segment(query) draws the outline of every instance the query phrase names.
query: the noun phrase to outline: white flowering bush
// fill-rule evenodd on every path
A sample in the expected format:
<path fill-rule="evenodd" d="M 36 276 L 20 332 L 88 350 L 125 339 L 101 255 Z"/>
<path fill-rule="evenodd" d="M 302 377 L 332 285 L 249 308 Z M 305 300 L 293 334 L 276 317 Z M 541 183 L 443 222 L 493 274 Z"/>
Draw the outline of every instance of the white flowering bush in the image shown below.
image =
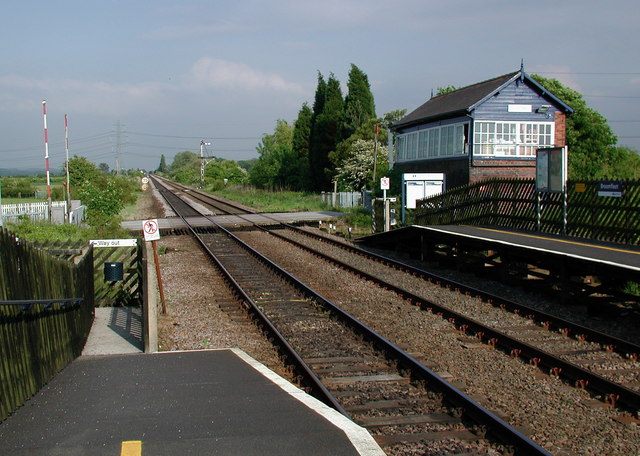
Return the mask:
<path fill-rule="evenodd" d="M 337 173 L 335 178 L 339 181 L 341 188 L 350 191 L 358 191 L 366 187 L 373 180 L 374 152 L 375 145 L 373 140 L 365 140 L 359 139 L 352 144 L 349 155 L 340 167 L 336 168 Z M 376 173 L 377 177 L 383 176 L 388 170 L 387 147 L 378 142 L 377 148 Z"/>

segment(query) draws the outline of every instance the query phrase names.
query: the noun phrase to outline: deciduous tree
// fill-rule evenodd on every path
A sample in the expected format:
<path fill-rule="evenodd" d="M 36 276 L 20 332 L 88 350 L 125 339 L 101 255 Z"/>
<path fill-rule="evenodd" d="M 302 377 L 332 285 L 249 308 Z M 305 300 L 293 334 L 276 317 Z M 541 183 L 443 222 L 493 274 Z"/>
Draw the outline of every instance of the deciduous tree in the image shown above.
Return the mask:
<path fill-rule="evenodd" d="M 569 179 L 601 179 L 605 170 L 615 168 L 614 161 L 616 157 L 614 150 L 617 139 L 607 122 L 606 118 L 588 106 L 580 93 L 565 86 L 556 79 L 547 79 L 537 75 L 531 75 L 535 80 L 572 108 L 574 112 L 567 117 L 566 128 L 566 139 L 569 151 Z"/>

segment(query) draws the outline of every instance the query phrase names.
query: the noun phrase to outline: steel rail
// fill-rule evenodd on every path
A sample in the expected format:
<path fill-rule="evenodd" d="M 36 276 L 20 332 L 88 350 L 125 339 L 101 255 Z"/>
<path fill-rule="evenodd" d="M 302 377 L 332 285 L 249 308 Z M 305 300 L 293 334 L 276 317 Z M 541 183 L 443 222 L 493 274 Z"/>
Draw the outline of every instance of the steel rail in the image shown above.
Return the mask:
<path fill-rule="evenodd" d="M 285 362 L 292 366 L 300 376 L 301 383 L 310 389 L 312 395 L 350 419 L 349 414 L 339 403 L 286 339 L 277 329 L 254 301 L 247 294 L 217 257 L 210 249 L 187 220 L 179 214 L 176 207 L 166 198 L 165 199 L 174 211 L 183 221 L 194 238 L 223 275 L 233 291 L 244 304 L 246 310 L 256 318 L 266 331 L 276 342 L 278 346 L 284 352 Z M 228 233 L 224 228 L 207 217 L 219 230 Z"/>
<path fill-rule="evenodd" d="M 176 183 L 157 176 L 152 176 L 155 178 L 167 182 L 171 182 L 171 185 L 177 188 L 188 191 L 189 195 L 193 197 L 193 198 L 202 202 L 213 206 L 214 205 L 207 201 L 214 201 L 217 203 L 239 210 L 243 214 L 255 214 L 259 212 L 243 206 L 241 206 L 232 201 L 216 197 L 196 189 L 194 189 L 183 184 Z"/>
<path fill-rule="evenodd" d="M 442 394 L 447 402 L 464 411 L 464 415 L 478 424 L 486 427 L 489 433 L 503 443 L 515 447 L 517 455 L 539 455 L 552 456 L 548 452 L 504 421 L 420 363 L 408 354 L 349 314 L 335 305 L 256 250 L 252 248 L 228 230 L 217 223 L 209 217 L 204 216 L 221 231 L 225 233 L 248 252 L 289 281 L 308 297 L 316 300 L 347 325 L 357 331 L 362 336 L 404 367 L 410 370 L 413 378 L 424 382 Z M 241 293 L 258 313 L 266 318 L 249 297 L 242 291 Z M 348 413 L 334 400 L 338 406 L 337 410 L 349 417 Z M 269 326 L 278 334 L 280 333 L 269 322 Z M 303 364 L 306 365 L 292 347 L 293 351 Z M 231 279 L 241 291 L 241 287 L 229 275 Z M 322 389 L 333 398 L 323 384 Z M 309 373 L 317 379 L 314 373 L 309 369 Z M 291 346 L 282 338 L 285 344 Z M 193 233 L 196 232 L 190 227 Z"/>
<path fill-rule="evenodd" d="M 576 384 L 602 395 L 605 401 L 618 406 L 622 404 L 633 412 L 640 410 L 640 393 L 608 380 L 597 374 L 548 353 L 463 315 L 401 288 L 382 279 L 354 267 L 271 230 L 260 227 L 259 228 L 275 236 L 341 267 L 360 277 L 373 282 L 385 289 L 391 290 L 409 302 L 438 314 L 456 325 L 459 330 L 465 333 L 474 332 L 478 340 L 496 347 L 501 347 L 512 356 L 525 358 L 538 367 L 544 366 L 552 374 L 571 380 Z"/>
<path fill-rule="evenodd" d="M 378 254 L 335 240 L 314 234 L 290 224 L 283 224 L 286 228 L 316 239 L 326 242 L 352 252 L 419 276 L 427 280 L 438 283 L 442 286 L 449 286 L 466 294 L 476 296 L 496 307 L 504 308 L 527 318 L 547 328 L 553 328 L 568 335 L 570 333 L 582 340 L 588 340 L 599 343 L 608 349 L 631 359 L 640 358 L 640 346 L 633 343 L 599 331 L 580 325 L 508 299 L 488 292 L 407 264 L 385 256 Z"/>
<path fill-rule="evenodd" d="M 540 368 L 545 367 L 548 372 L 563 378 L 603 396 L 603 400 L 617 406 L 621 404 L 633 411 L 640 410 L 640 393 L 608 380 L 597 374 L 519 340 L 463 315 L 445 308 L 358 269 L 337 260 L 257 224 L 250 222 L 257 227 L 298 246 L 380 285 L 395 292 L 406 299 L 428 309 L 434 309 L 455 324 L 464 332 L 474 332 L 479 341 L 502 348 L 513 356 L 521 357 Z M 567 336 L 570 329 L 577 335 L 585 339 L 589 337 L 593 340 L 605 345 L 607 349 L 621 353 L 630 358 L 637 359 L 640 348 L 634 344 L 562 319 L 484 291 L 437 275 L 394 260 L 326 237 L 315 235 L 290 224 L 283 223 L 265 215 L 266 218 L 270 218 L 280 226 L 326 242 L 352 252 L 386 264 L 467 294 L 472 294 L 492 304 L 519 314 L 526 313 L 527 318 L 540 322 L 547 328 L 555 327 L 564 331 Z"/>
<path fill-rule="evenodd" d="M 534 455 L 550 454 L 504 421 L 420 363 L 397 346 L 315 291 L 262 254 L 248 245 L 224 227 L 219 227 L 250 253 L 272 269 L 291 282 L 302 292 L 309 297 L 315 299 L 340 320 L 353 329 L 380 350 L 396 361 L 406 369 L 410 370 L 413 378 L 424 382 L 444 395 L 446 400 L 455 407 L 462 408 L 468 417 L 476 423 L 487 427 L 493 435 L 502 442 L 513 446 L 518 449 L 518 454 Z"/>

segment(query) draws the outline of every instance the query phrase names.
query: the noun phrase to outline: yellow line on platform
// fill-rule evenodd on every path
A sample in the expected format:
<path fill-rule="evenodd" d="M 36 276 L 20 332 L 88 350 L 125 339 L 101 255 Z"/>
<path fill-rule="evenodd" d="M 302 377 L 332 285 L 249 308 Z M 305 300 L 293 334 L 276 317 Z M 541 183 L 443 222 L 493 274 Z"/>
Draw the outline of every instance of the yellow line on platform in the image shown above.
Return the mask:
<path fill-rule="evenodd" d="M 476 227 L 477 229 L 511 235 L 531 238 L 545 240 L 588 247 L 599 249 L 614 251 L 633 254 L 640 255 L 640 252 L 610 247 L 584 243 L 541 236 L 531 235 L 520 233 L 516 233 L 509 231 L 499 230 L 486 228 Z"/>
<path fill-rule="evenodd" d="M 142 452 L 142 441 L 123 441 L 121 445 L 121 451 L 120 456 L 141 456 Z"/>

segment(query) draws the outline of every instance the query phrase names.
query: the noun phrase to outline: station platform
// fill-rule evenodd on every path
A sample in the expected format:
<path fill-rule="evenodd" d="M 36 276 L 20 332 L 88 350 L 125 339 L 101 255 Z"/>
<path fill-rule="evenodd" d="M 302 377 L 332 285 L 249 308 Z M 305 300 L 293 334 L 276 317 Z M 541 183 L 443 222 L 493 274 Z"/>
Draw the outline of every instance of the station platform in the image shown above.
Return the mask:
<path fill-rule="evenodd" d="M 640 247 L 595 241 L 545 233 L 520 232 L 496 227 L 489 227 L 457 225 L 421 226 L 416 225 L 383 233 L 376 234 L 361 238 L 355 241 L 364 245 L 391 248 L 398 245 L 419 245 L 420 238 L 447 239 L 459 238 L 483 242 L 487 245 L 493 243 L 530 250 L 532 254 L 541 253 L 569 257 L 635 271 L 640 271 Z"/>
<path fill-rule="evenodd" d="M 511 230 L 498 227 L 457 225 L 420 226 L 414 225 L 356 239 L 360 246 L 391 251 L 419 261 L 434 262 L 443 266 L 473 273 L 504 282 L 557 295 L 561 303 L 585 305 L 590 313 L 613 312 L 623 313 L 635 308 L 638 301 L 637 296 L 628 292 L 630 284 L 637 282 L 640 270 L 640 246 L 605 242 L 551 234 Z"/>
<path fill-rule="evenodd" d="M 0 425 L 0 454 L 23 455 L 216 455 L 380 455 L 384 454 L 366 431 L 337 412 L 309 396 L 238 349 L 208 350 L 94 356 L 81 356 L 61 372 L 35 396 Z"/>

